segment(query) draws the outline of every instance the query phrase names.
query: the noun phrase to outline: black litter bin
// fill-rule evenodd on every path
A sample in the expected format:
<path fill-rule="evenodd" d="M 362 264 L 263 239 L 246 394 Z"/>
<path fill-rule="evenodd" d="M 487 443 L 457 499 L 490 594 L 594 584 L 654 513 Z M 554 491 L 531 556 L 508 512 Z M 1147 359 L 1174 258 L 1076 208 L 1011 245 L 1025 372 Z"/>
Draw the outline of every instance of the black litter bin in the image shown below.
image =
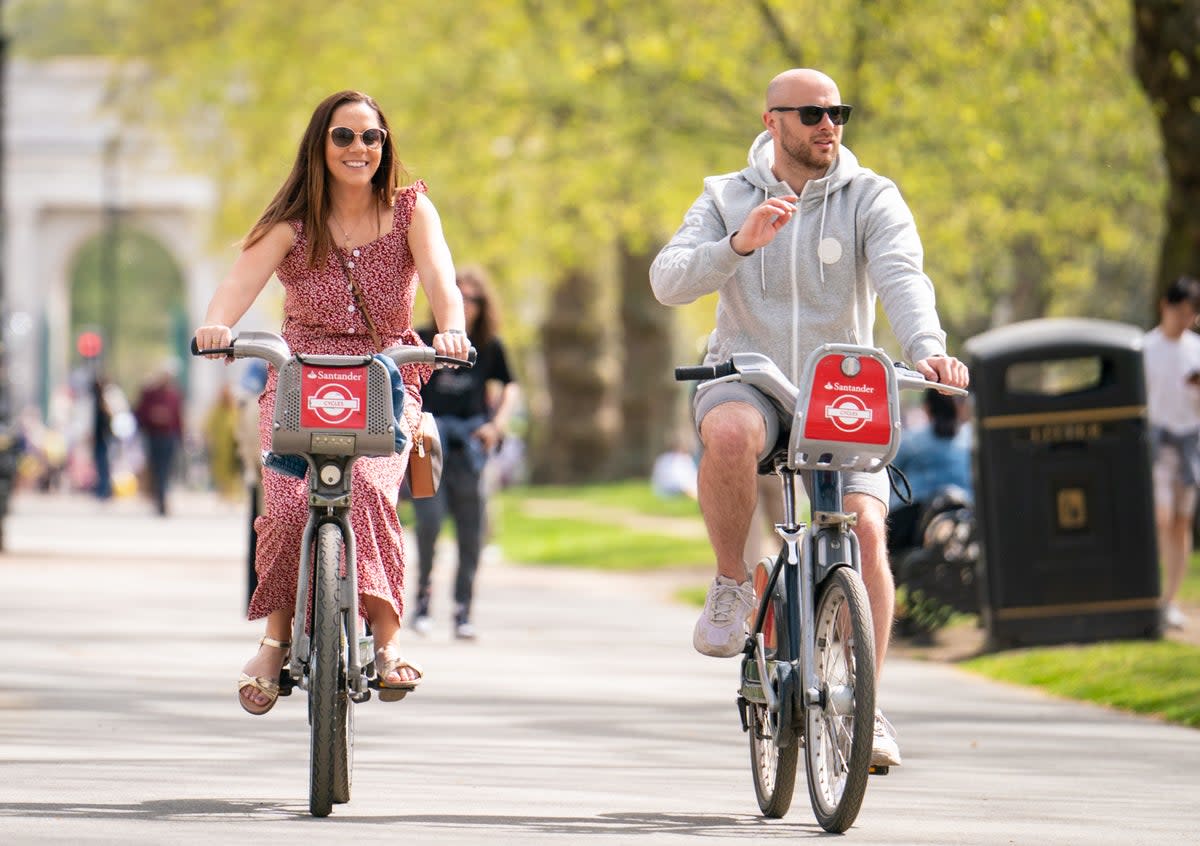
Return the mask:
<path fill-rule="evenodd" d="M 982 543 L 981 609 L 991 648 L 1160 635 L 1158 564 L 1154 521 L 1142 349 L 1143 330 L 1126 324 L 1091 319 L 1040 319 L 1010 325 L 978 335 L 965 344 L 974 393 L 976 510 Z"/>

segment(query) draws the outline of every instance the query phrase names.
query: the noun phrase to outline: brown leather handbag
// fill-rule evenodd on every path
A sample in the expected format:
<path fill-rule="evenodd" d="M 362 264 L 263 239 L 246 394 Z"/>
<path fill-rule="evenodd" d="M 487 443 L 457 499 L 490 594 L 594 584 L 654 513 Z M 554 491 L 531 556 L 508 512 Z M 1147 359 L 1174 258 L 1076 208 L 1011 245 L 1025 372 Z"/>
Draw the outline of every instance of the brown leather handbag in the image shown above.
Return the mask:
<path fill-rule="evenodd" d="M 442 473 L 443 459 L 442 446 L 436 422 L 430 412 L 423 412 L 418 430 L 414 433 L 408 461 L 407 476 L 412 496 L 416 498 L 428 498 L 436 494 Z"/>

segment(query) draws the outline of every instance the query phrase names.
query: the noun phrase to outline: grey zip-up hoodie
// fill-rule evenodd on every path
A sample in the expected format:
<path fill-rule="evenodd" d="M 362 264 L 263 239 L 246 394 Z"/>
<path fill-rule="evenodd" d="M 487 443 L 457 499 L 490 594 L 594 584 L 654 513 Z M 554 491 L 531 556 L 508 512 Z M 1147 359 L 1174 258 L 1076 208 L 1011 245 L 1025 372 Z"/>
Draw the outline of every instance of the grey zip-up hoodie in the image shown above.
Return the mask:
<path fill-rule="evenodd" d="M 792 194 L 792 189 L 773 175 L 773 141 L 765 130 L 750 147 L 748 166 L 739 172 L 706 178 L 704 191 L 690 208 L 680 229 L 656 258 L 649 273 L 656 298 L 665 305 L 683 305 L 713 292 L 719 292 L 716 326 L 709 339 L 706 363 L 722 362 L 735 352 L 758 352 L 768 356 L 795 382 L 807 354 L 825 342 L 872 345 L 877 296 L 881 299 L 891 327 L 910 362 L 945 352 L 945 336 L 936 313 L 933 285 L 923 271 L 923 251 L 912 215 L 893 182 L 859 165 L 851 151 L 843 147 L 827 175 L 804 185 L 796 213 L 766 246 L 743 258 L 731 248 L 730 239 L 753 209 L 768 197 Z"/>

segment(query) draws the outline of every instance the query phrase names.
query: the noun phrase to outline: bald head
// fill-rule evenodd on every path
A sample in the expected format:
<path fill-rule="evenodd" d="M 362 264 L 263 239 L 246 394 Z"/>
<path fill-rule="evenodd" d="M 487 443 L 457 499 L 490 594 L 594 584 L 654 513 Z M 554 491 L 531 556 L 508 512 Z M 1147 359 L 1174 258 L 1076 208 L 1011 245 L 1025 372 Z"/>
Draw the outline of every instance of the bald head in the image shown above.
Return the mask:
<path fill-rule="evenodd" d="M 774 107 L 824 103 L 837 104 L 841 102 L 837 86 L 833 79 L 821 72 L 813 69 L 791 69 L 778 74 L 768 85 L 766 95 L 766 106 L 768 110 Z"/>

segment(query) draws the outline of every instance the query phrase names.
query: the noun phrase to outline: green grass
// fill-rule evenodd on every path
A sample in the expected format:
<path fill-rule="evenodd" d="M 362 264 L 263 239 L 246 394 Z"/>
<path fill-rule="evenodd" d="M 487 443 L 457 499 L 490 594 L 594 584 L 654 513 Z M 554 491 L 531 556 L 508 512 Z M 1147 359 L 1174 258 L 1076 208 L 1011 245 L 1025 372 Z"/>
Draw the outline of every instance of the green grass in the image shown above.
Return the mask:
<path fill-rule="evenodd" d="M 500 495 L 500 499 L 506 501 L 518 501 L 525 498 L 549 499 L 618 508 L 644 515 L 668 517 L 694 517 L 699 519 L 699 508 L 695 501 L 686 497 L 665 498 L 655 494 L 647 480 L 629 480 L 615 483 L 568 486 L 526 486 L 509 488 Z"/>
<path fill-rule="evenodd" d="M 994 679 L 1035 686 L 1057 695 L 1157 717 L 1195 728 L 1200 728 L 1200 648 L 1172 641 L 1129 641 L 1076 646 L 1051 647 L 993 654 L 963 662 L 960 666 Z"/>
<path fill-rule="evenodd" d="M 712 554 L 694 501 L 683 499 L 664 499 L 655 495 L 646 481 L 572 487 L 522 487 L 505 490 L 496 500 L 496 540 L 506 559 L 517 563 L 542 564 L 629 571 L 712 565 Z M 695 518 L 695 536 L 679 537 L 668 532 L 658 533 L 641 525 L 624 525 L 623 521 L 637 522 L 647 518 Z M 573 504 L 578 510 L 568 516 L 548 516 L 531 513 L 524 504 L 531 500 Z M 589 506 L 599 508 L 597 514 L 589 514 Z"/>
<path fill-rule="evenodd" d="M 1182 602 L 1190 604 L 1200 604 L 1200 551 L 1192 556 L 1187 573 L 1180 587 L 1179 598 Z"/>

